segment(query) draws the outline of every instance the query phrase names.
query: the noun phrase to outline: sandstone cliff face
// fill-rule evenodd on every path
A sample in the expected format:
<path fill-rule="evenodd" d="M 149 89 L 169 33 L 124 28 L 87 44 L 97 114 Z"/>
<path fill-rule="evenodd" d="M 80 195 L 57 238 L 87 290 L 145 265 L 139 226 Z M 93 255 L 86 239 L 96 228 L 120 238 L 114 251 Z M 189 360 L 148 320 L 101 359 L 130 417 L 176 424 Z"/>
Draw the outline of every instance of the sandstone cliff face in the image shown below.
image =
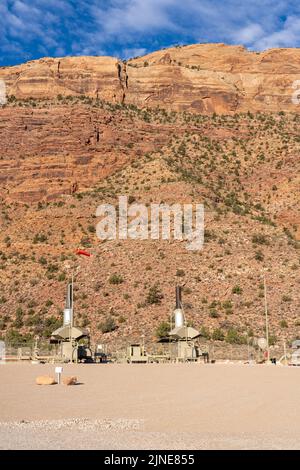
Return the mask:
<path fill-rule="evenodd" d="M 97 97 L 110 102 L 122 102 L 124 94 L 122 80 L 122 72 L 123 64 L 116 59 L 111 57 L 67 57 L 62 59 L 44 58 L 36 61 L 32 61 L 22 65 L 13 67 L 5 67 L 0 70 L 0 78 L 4 79 L 8 91 L 8 95 L 13 95 L 20 99 L 33 98 L 42 99 L 55 97 L 59 95 L 65 96 L 70 95 L 74 96 L 83 95 Z"/>
<path fill-rule="evenodd" d="M 255 111 L 275 112 L 284 111 L 299 112 L 299 107 L 292 103 L 293 82 L 300 79 L 300 49 L 273 49 L 261 53 L 251 52 L 240 46 L 228 46 L 221 44 L 201 44 L 162 50 L 124 63 L 115 58 L 107 57 L 68 57 L 60 59 L 46 58 L 13 67 L 0 68 L 0 78 L 5 80 L 8 93 L 22 99 L 31 97 L 36 98 L 52 98 L 58 95 L 84 95 L 116 103 L 134 104 L 140 107 L 161 107 L 169 110 L 194 112 L 209 114 L 215 112 L 221 114 L 228 114 L 236 112 Z"/>
<path fill-rule="evenodd" d="M 102 179 L 121 168 L 128 162 L 165 144 L 170 137 L 171 130 L 165 127 L 128 118 L 124 113 L 112 112 L 99 108 L 93 108 L 82 104 L 72 105 L 63 105 L 49 104 L 39 108 L 6 107 L 0 110 L 0 196 L 9 201 L 30 202 L 53 200 L 60 195 L 85 190 L 98 183 Z"/>
<path fill-rule="evenodd" d="M 157 52 L 136 60 L 130 61 L 127 68 L 129 77 L 129 91 L 126 99 L 140 105 L 144 102 L 149 106 L 162 105 L 170 109 L 204 113 L 226 113 L 250 111 L 270 111 L 289 110 L 297 112 L 291 100 L 293 90 L 291 85 L 300 75 L 300 49 L 289 49 L 271 50 L 260 53 L 250 52 L 239 46 L 226 46 L 222 44 L 207 45 L 195 45 L 179 48 L 174 48 Z"/>

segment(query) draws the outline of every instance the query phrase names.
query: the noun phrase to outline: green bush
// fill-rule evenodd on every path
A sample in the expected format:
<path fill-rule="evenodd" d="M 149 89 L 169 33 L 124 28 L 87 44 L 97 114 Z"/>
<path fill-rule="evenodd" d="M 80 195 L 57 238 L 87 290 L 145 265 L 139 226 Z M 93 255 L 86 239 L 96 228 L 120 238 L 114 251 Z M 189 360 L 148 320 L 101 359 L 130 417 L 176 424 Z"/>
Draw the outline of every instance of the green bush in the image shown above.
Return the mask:
<path fill-rule="evenodd" d="M 264 255 L 261 250 L 257 250 L 259 251 L 256 251 L 255 255 L 255 259 L 258 261 L 263 261 L 264 259 Z"/>
<path fill-rule="evenodd" d="M 225 337 L 224 333 L 223 332 L 220 328 L 218 328 L 214 330 L 211 337 L 212 337 L 213 340 L 218 341 L 224 341 Z"/>
<path fill-rule="evenodd" d="M 91 233 L 95 233 L 96 231 L 96 229 L 94 225 L 89 225 L 88 227 L 88 231 Z"/>
<path fill-rule="evenodd" d="M 288 328 L 288 324 L 286 320 L 285 321 L 284 319 L 280 321 L 280 327 L 283 328 Z"/>
<path fill-rule="evenodd" d="M 233 328 L 232 328 L 227 331 L 227 332 L 225 340 L 230 344 L 245 344 L 246 342 L 246 338 L 239 334 L 237 330 Z"/>
<path fill-rule="evenodd" d="M 41 233 L 42 234 L 37 234 L 34 236 L 33 243 L 35 244 L 39 243 L 43 243 L 47 241 L 47 236 L 45 234 Z"/>
<path fill-rule="evenodd" d="M 147 293 L 146 303 L 151 305 L 156 304 L 160 304 L 163 297 L 163 295 L 160 291 L 158 284 L 154 284 L 149 290 L 148 295 Z"/>
<path fill-rule="evenodd" d="M 237 285 L 233 287 L 232 292 L 234 294 L 236 294 L 241 295 L 243 291 L 241 287 Z"/>
<path fill-rule="evenodd" d="M 219 316 L 219 314 L 216 309 L 211 309 L 209 312 L 210 319 L 211 318 L 218 318 Z"/>
<path fill-rule="evenodd" d="M 109 283 L 114 285 L 118 285 L 124 282 L 124 280 L 122 276 L 117 274 L 112 274 L 109 278 Z"/>
<path fill-rule="evenodd" d="M 100 329 L 103 334 L 108 333 L 114 331 L 117 327 L 114 320 L 111 316 L 108 316 L 105 320 L 98 325 L 99 331 Z"/>
<path fill-rule="evenodd" d="M 6 343 L 13 347 L 19 346 L 27 343 L 32 342 L 32 335 L 28 334 L 23 335 L 17 331 L 13 329 L 7 331 L 5 338 Z"/>
<path fill-rule="evenodd" d="M 274 335 L 270 335 L 269 338 L 269 344 L 270 346 L 274 346 L 275 345 L 277 341 L 277 337 Z"/>
<path fill-rule="evenodd" d="M 209 329 L 207 327 L 203 326 L 202 325 L 200 332 L 201 336 L 208 340 L 211 339 L 211 335 Z"/>
<path fill-rule="evenodd" d="M 162 338 L 167 337 L 169 332 L 170 332 L 170 325 L 168 322 L 164 321 L 165 322 L 161 322 L 156 329 L 155 334 L 157 338 Z"/>

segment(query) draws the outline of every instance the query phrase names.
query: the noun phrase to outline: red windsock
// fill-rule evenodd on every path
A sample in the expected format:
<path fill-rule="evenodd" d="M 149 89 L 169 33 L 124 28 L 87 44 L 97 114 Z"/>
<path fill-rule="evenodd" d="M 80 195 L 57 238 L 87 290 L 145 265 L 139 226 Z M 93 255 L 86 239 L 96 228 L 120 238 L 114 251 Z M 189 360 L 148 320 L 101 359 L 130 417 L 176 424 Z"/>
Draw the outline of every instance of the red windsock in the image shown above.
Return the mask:
<path fill-rule="evenodd" d="M 81 255 L 89 257 L 91 256 L 91 253 L 90 253 L 86 251 L 81 249 L 77 249 L 76 253 L 77 255 Z"/>

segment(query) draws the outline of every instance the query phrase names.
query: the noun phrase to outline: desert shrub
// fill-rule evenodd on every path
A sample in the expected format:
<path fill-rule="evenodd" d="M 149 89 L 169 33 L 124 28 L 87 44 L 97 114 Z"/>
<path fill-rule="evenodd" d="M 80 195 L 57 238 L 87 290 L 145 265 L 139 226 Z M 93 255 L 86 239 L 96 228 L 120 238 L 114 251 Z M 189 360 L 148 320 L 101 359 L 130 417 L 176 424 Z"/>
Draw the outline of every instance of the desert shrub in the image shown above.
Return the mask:
<path fill-rule="evenodd" d="M 18 329 L 22 327 L 23 325 L 23 318 L 24 314 L 22 308 L 20 307 L 18 307 L 16 311 L 16 316 L 15 320 L 13 324 L 14 327 Z"/>
<path fill-rule="evenodd" d="M 45 319 L 44 323 L 45 329 L 49 330 L 50 335 L 46 334 L 45 335 L 46 337 L 51 335 L 52 332 L 61 326 L 61 319 L 58 318 L 53 315 L 52 315 Z"/>
<path fill-rule="evenodd" d="M 269 338 L 269 344 L 270 346 L 274 346 L 275 345 L 277 341 L 277 337 L 274 335 L 270 335 Z"/>
<path fill-rule="evenodd" d="M 284 320 L 281 320 L 279 325 L 280 325 L 281 328 L 288 328 L 288 324 L 286 320 L 282 319 Z"/>
<path fill-rule="evenodd" d="M 122 276 L 123 275 L 116 274 L 112 274 L 109 278 L 109 283 L 114 285 L 118 285 L 124 282 L 124 280 Z"/>
<path fill-rule="evenodd" d="M 204 326 L 202 326 L 200 332 L 201 336 L 204 337 L 204 338 L 209 340 L 211 337 L 211 336 L 210 332 L 208 328 Z"/>
<path fill-rule="evenodd" d="M 160 323 L 156 329 L 155 334 L 157 338 L 162 338 L 168 336 L 168 334 L 170 330 L 170 325 L 168 322 L 164 321 Z"/>
<path fill-rule="evenodd" d="M 241 295 L 243 291 L 241 287 L 237 285 L 233 287 L 232 292 L 234 294 L 236 294 Z"/>
<path fill-rule="evenodd" d="M 82 246 L 86 248 L 90 248 L 91 246 L 91 240 L 87 237 L 83 237 L 80 242 Z"/>
<path fill-rule="evenodd" d="M 230 344 L 244 344 L 246 343 L 246 339 L 244 336 L 240 335 L 238 331 L 236 329 L 232 328 L 227 331 L 227 332 L 225 340 Z"/>
<path fill-rule="evenodd" d="M 40 314 L 35 314 L 37 315 L 32 315 L 28 318 L 26 320 L 25 325 L 28 326 L 35 326 L 42 325 L 42 318 Z"/>
<path fill-rule="evenodd" d="M 177 269 L 176 274 L 177 277 L 184 277 L 185 275 L 185 271 L 182 269 Z"/>
<path fill-rule="evenodd" d="M 5 338 L 6 343 L 13 347 L 32 342 L 32 337 L 29 333 L 24 335 L 23 335 L 19 332 L 13 329 L 11 329 L 7 331 Z"/>
<path fill-rule="evenodd" d="M 225 300 L 227 301 L 224 301 L 222 305 L 225 310 L 231 310 L 233 306 L 232 307 L 232 302 L 229 300 Z"/>
<path fill-rule="evenodd" d="M 90 322 L 86 314 L 84 315 L 83 316 L 81 320 L 81 327 L 85 328 L 86 327 L 90 324 Z"/>
<path fill-rule="evenodd" d="M 57 264 L 49 264 L 47 268 L 47 272 L 49 273 L 53 273 L 57 272 L 59 268 Z"/>
<path fill-rule="evenodd" d="M 252 238 L 252 243 L 257 244 L 263 245 L 267 245 L 269 244 L 268 240 L 266 236 L 262 234 L 254 234 Z"/>
<path fill-rule="evenodd" d="M 210 310 L 209 313 L 210 318 L 218 318 L 219 316 L 219 314 L 216 309 L 214 309 L 214 308 Z"/>
<path fill-rule="evenodd" d="M 263 261 L 264 259 L 264 255 L 261 250 L 257 250 L 259 251 L 256 251 L 255 255 L 255 259 L 258 261 Z"/>
<path fill-rule="evenodd" d="M 41 234 L 37 233 L 39 234 L 35 234 L 33 241 L 34 244 L 41 243 L 43 243 L 47 241 L 47 237 L 46 235 L 42 233 Z"/>
<path fill-rule="evenodd" d="M 212 337 L 213 340 L 218 341 L 224 341 L 225 337 L 224 333 L 223 332 L 220 328 L 218 328 L 214 330 L 211 337 Z"/>
<path fill-rule="evenodd" d="M 160 304 L 163 297 L 163 295 L 160 290 L 157 283 L 149 289 L 146 299 L 146 303 L 151 305 L 156 304 Z"/>
<path fill-rule="evenodd" d="M 114 320 L 111 316 L 108 316 L 105 320 L 98 325 L 98 328 L 103 334 L 108 333 L 114 331 L 117 327 Z"/>
<path fill-rule="evenodd" d="M 96 229 L 94 225 L 89 225 L 88 227 L 88 231 L 91 233 L 95 233 L 96 231 Z"/>

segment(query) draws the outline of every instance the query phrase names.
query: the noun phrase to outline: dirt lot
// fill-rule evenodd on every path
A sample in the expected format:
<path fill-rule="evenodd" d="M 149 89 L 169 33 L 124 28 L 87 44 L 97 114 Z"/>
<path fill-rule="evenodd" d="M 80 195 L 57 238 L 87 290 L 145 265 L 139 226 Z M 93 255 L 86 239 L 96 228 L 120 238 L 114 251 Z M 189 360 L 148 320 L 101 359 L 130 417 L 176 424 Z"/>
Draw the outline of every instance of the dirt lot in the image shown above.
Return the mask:
<path fill-rule="evenodd" d="M 0 448 L 5 449 L 66 449 L 70 448 L 95 449 L 293 449 L 300 448 L 300 411 L 299 386 L 300 368 L 273 366 L 253 366 L 238 364 L 168 364 L 154 365 L 64 365 L 64 375 L 77 375 L 79 385 L 67 387 L 63 385 L 45 386 L 34 385 L 36 376 L 44 374 L 54 374 L 54 365 L 6 364 L 0 366 Z"/>

